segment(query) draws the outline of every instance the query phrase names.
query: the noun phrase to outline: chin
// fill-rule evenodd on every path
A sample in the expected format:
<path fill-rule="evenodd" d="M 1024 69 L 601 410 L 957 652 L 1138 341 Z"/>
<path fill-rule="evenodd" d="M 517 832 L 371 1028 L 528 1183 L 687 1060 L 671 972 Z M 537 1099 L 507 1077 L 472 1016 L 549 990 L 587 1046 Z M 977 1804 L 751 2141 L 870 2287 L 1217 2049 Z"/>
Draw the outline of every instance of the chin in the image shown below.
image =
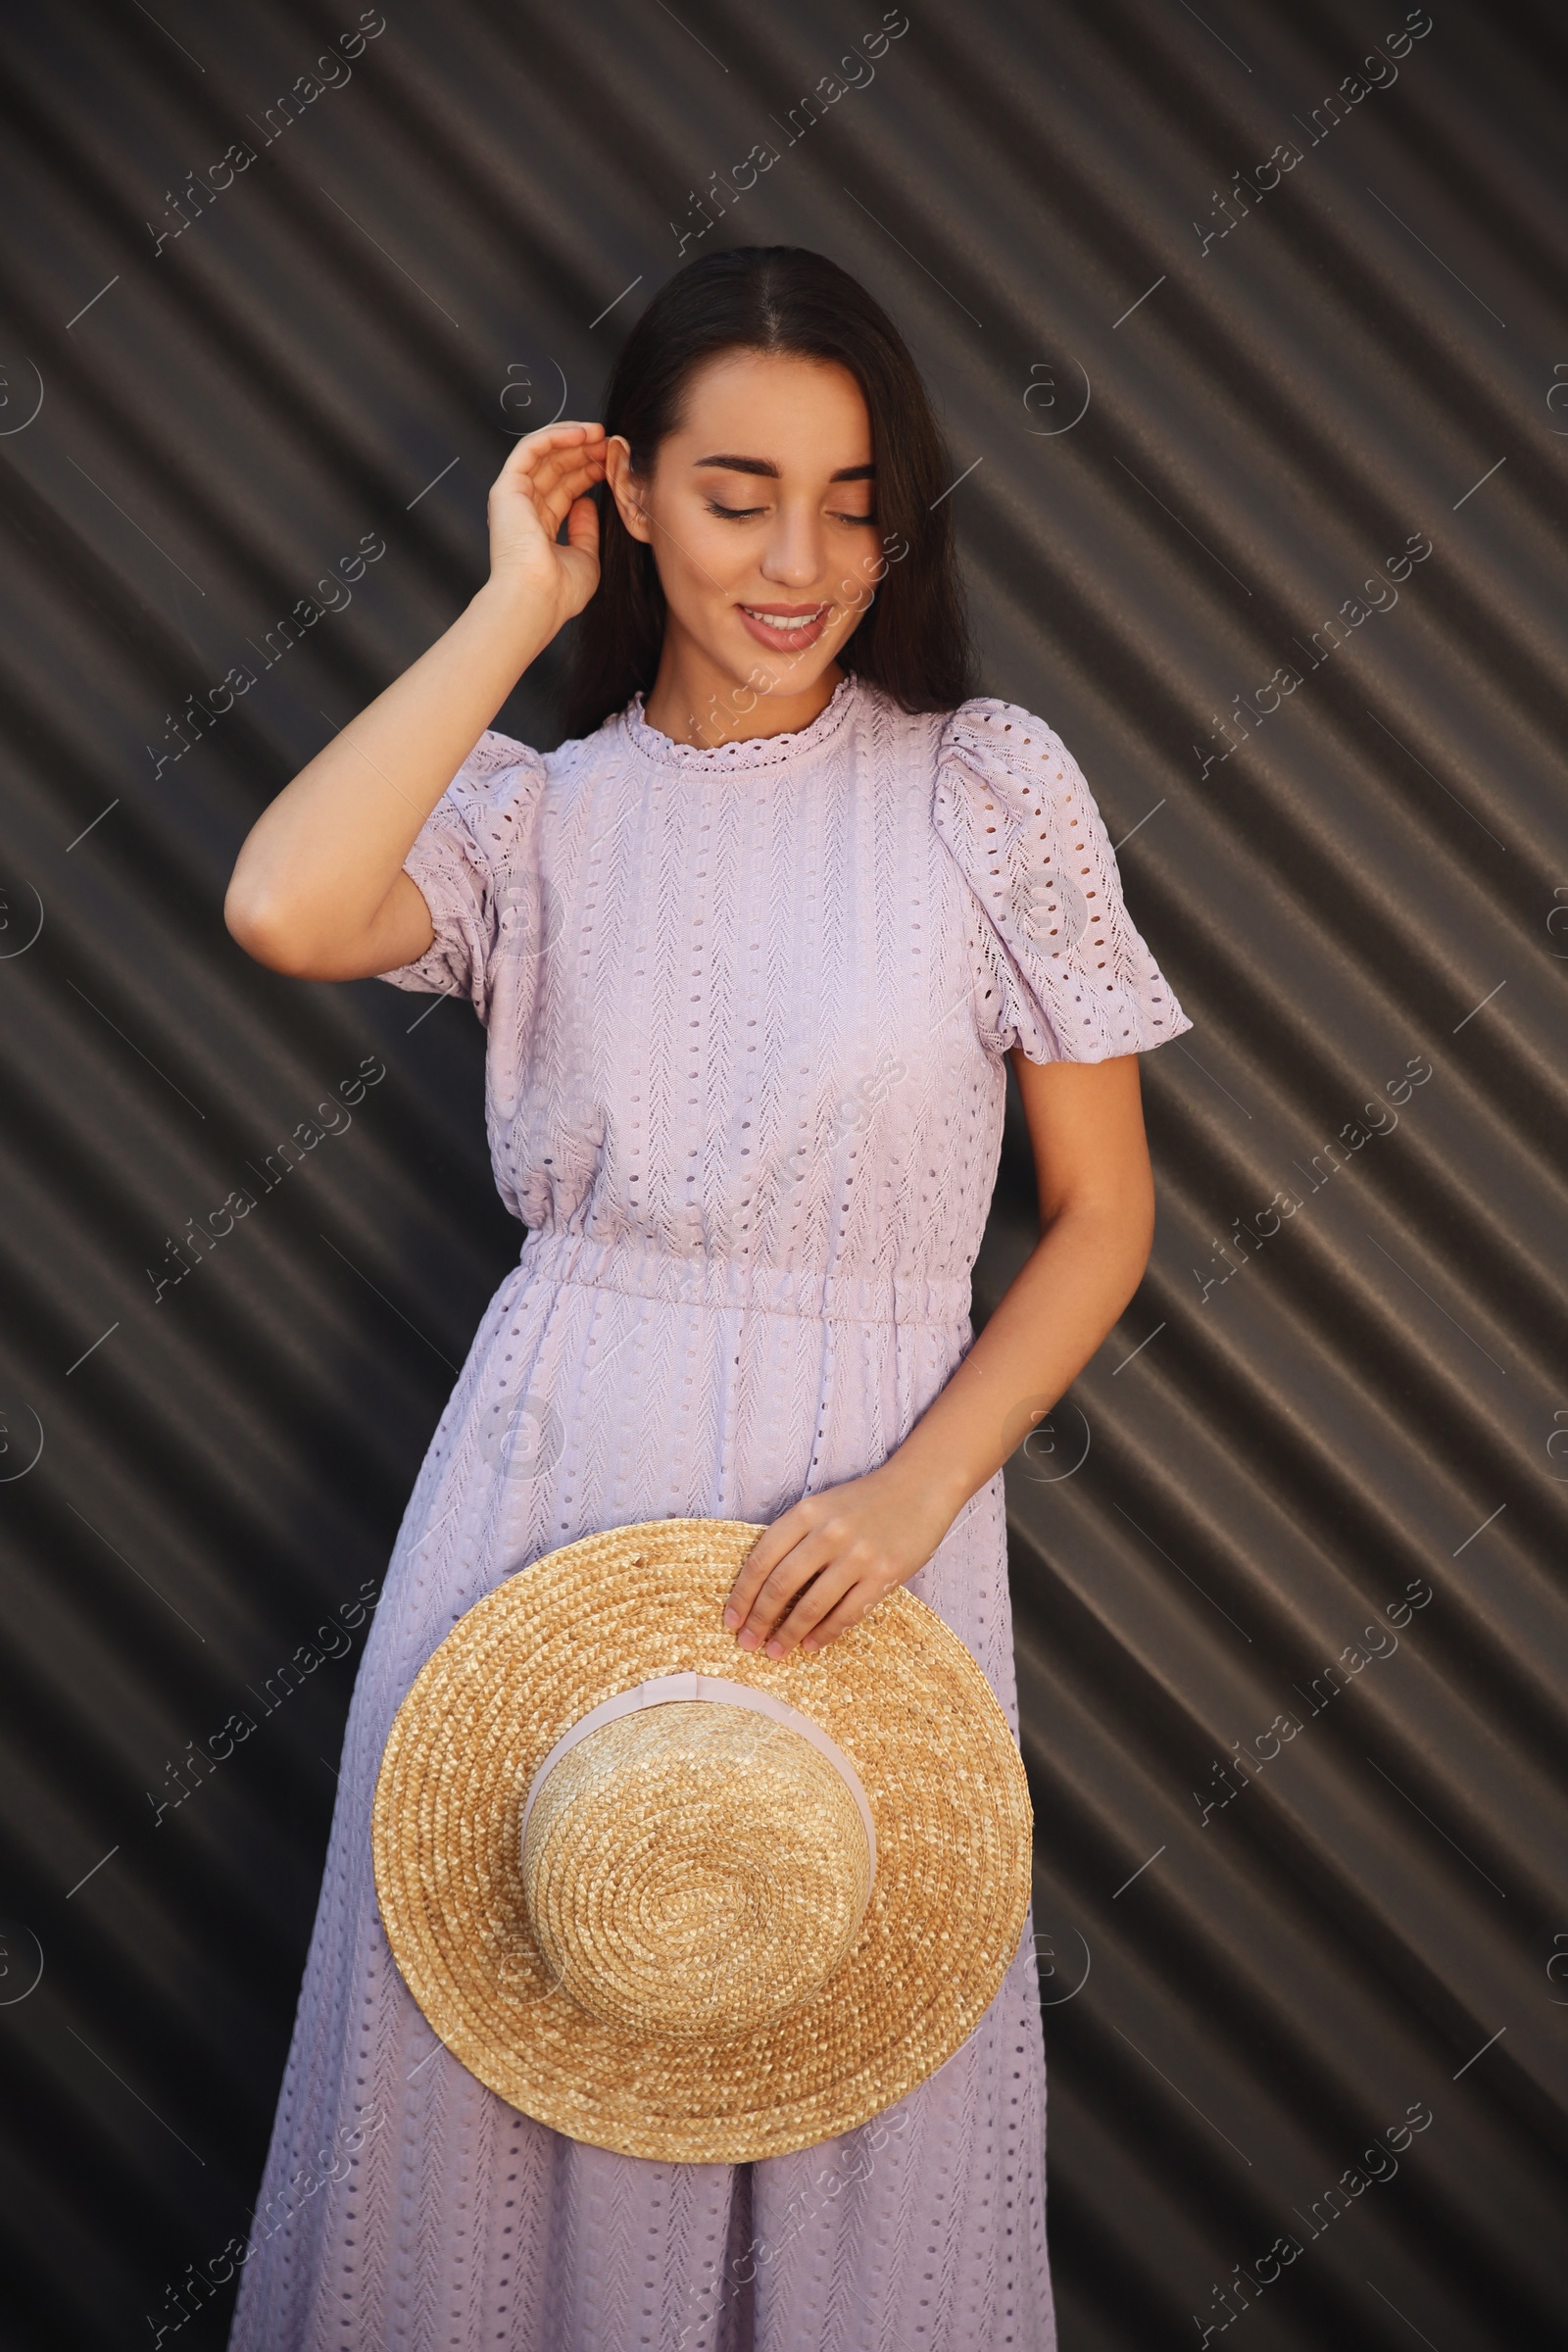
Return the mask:
<path fill-rule="evenodd" d="M 787 698 L 808 692 L 834 662 L 846 639 L 830 621 L 808 643 L 797 645 L 770 645 L 743 621 L 738 628 L 724 631 L 730 645 L 735 648 L 728 664 L 736 671 L 738 683 L 757 693 Z"/>

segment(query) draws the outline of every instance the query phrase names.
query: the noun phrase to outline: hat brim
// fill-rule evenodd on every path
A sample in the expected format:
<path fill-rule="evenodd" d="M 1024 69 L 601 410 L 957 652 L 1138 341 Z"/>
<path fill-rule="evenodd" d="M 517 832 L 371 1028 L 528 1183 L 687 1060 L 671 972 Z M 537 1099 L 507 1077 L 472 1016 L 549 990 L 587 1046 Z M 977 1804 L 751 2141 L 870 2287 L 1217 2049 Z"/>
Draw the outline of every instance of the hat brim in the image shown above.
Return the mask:
<path fill-rule="evenodd" d="M 1029 1898 L 1032 1820 L 1024 1768 L 1005 1717 L 975 1659 L 940 1617 L 901 1587 L 822 1652 L 774 1660 L 739 1649 L 721 1623 L 722 1603 L 760 1527 L 710 1518 L 653 1521 L 585 1538 L 516 1573 L 468 1611 L 425 1663 L 397 1714 L 380 1766 L 373 1810 L 374 1876 L 382 1919 L 397 1966 L 423 2014 L 455 2057 L 509 2104 L 572 2138 L 622 2153 L 676 2162 L 745 2162 L 819 2143 L 895 2104 L 961 2046 L 991 2002 L 1016 1951 Z M 523 1895 L 517 1828 L 533 1773 L 561 1737 L 599 1701 L 662 1675 L 695 1670 L 767 1690 L 817 1721 L 852 1760 L 871 1806 L 877 1838 L 876 1880 L 853 1948 L 820 1991 L 759 2030 L 698 2042 L 627 2032 L 594 2018 L 559 1987 L 533 1939 Z"/>

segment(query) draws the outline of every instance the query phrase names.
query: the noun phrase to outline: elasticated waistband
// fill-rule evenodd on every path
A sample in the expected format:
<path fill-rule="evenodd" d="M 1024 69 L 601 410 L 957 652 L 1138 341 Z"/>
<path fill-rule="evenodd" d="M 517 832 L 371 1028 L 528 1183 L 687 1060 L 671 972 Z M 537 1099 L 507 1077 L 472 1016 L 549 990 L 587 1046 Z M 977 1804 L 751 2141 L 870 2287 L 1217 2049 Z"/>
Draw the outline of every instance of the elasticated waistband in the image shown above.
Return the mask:
<path fill-rule="evenodd" d="M 533 1277 L 615 1291 L 678 1305 L 732 1308 L 833 1321 L 958 1326 L 968 1322 L 972 1298 L 970 1278 L 851 1274 L 804 1266 L 778 1266 L 714 1255 L 676 1253 L 639 1239 L 599 1240 L 541 1227 L 528 1234 L 519 1260 L 521 1270 Z"/>

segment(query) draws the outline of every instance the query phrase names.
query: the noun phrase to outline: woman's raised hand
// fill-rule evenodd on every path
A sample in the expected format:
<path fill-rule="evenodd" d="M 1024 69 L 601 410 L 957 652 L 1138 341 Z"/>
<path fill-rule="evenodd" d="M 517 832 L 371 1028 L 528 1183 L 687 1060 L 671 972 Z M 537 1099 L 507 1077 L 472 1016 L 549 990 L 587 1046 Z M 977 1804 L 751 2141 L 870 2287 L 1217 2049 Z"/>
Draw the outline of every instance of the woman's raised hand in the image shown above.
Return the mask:
<path fill-rule="evenodd" d="M 599 581 L 599 516 L 588 491 L 605 477 L 606 433 L 602 423 L 558 421 L 523 437 L 508 458 L 490 490 L 488 504 L 492 581 L 541 601 L 557 628 L 584 609 Z M 566 541 L 557 538 L 564 521 Z"/>

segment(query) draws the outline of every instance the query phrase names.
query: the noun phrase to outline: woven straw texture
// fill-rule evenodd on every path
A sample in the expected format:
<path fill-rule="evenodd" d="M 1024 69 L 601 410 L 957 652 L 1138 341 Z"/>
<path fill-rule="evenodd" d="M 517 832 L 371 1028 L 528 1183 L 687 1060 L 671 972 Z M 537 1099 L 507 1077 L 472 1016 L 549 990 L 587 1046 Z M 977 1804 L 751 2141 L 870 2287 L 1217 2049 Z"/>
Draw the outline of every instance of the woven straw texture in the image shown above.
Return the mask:
<path fill-rule="evenodd" d="M 597 1731 L 552 1769 L 524 1835 L 522 1877 L 529 1919 L 546 1965 L 580 2007 L 628 2030 L 712 2038 L 761 2025 L 809 1997 L 845 1957 L 872 1880 L 867 1838 L 853 1797 L 841 1775 L 798 1734 L 735 1705 L 706 1701 L 661 1703 Z"/>
<path fill-rule="evenodd" d="M 744 1522 L 672 1518 L 609 1532 L 567 1545 L 508 1580 L 470 1609 L 423 1666 L 396 1718 L 382 1760 L 374 1805 L 374 1874 L 383 1923 L 400 1971 L 434 2031 L 477 2078 L 522 2112 L 576 2139 L 628 2154 L 686 2163 L 754 2161 L 833 2138 L 898 2101 L 959 2047 L 991 2002 L 1014 1954 L 1027 1909 L 1032 1820 L 1022 1763 L 1005 1719 L 975 1660 L 936 1614 L 901 1589 L 821 1655 L 773 1661 L 739 1649 L 720 1622 L 724 1598 L 760 1527 Z M 876 1881 L 851 1950 L 824 1985 L 782 2015 L 722 2035 L 641 2032 L 583 2007 L 534 1940 L 523 1886 L 518 1824 L 533 1773 L 558 1740 L 596 1703 L 655 1676 L 687 1670 L 769 1690 L 821 1725 L 854 1764 L 870 1803 L 877 1838 Z M 622 1947 L 608 1982 L 633 1991 L 641 1964 L 634 1890 L 592 1928 L 606 1954 Z M 725 1896 L 740 1912 L 761 1897 L 768 1851 L 759 1850 L 759 1872 Z M 821 1960 L 824 1931 L 819 1925 L 793 1981 L 780 1963 L 780 1998 Z M 592 1770 L 596 1732 L 552 1772 Z M 644 1798 L 628 1784 L 623 1824 L 633 1845 Z M 612 1728 L 696 1712 L 675 1703 Z M 671 1733 L 644 1733 L 663 1753 L 669 1771 Z M 581 1907 L 568 1939 L 581 1951 Z"/>

